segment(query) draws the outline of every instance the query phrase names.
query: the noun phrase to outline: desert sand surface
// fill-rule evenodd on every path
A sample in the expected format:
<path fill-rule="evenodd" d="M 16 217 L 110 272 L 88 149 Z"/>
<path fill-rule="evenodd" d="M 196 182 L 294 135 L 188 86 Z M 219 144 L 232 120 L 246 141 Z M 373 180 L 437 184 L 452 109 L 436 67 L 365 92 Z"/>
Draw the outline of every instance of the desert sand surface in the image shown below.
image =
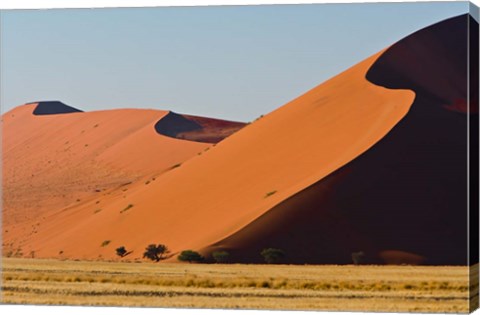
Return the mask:
<path fill-rule="evenodd" d="M 130 253 L 122 260 L 140 260 L 147 245 L 152 243 L 168 245 L 172 262 L 180 251 L 190 249 L 199 251 L 208 258 L 213 250 L 228 250 L 236 262 L 259 262 L 261 248 L 276 247 L 286 251 L 285 263 L 350 263 L 352 251 L 366 251 L 371 263 L 402 263 L 465 264 L 466 254 L 460 223 L 466 224 L 458 210 L 466 212 L 464 171 L 466 154 L 466 112 L 455 110 L 467 94 L 462 85 L 447 88 L 449 77 L 465 80 L 464 56 L 467 16 L 460 16 L 422 30 L 370 57 L 248 125 L 158 111 L 124 110 L 86 113 L 74 112 L 45 115 L 32 115 L 36 104 L 25 105 L 3 115 L 4 153 L 4 255 L 70 259 L 116 259 L 115 248 L 125 246 Z M 452 253 L 428 245 L 439 239 Z"/>

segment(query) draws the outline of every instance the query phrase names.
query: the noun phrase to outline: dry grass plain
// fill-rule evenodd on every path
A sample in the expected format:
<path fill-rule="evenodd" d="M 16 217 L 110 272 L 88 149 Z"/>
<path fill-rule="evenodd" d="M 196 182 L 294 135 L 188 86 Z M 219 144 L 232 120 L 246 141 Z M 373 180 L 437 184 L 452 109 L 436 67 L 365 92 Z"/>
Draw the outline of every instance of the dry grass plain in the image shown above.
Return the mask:
<path fill-rule="evenodd" d="M 66 261 L 39 259 L 4 258 L 2 262 L 2 303 L 13 304 L 92 305 L 179 307 L 308 310 L 390 311 L 441 312 L 461 313 L 469 311 L 469 271 L 467 267 L 391 266 L 252 265 L 185 264 L 101 262 L 83 261 Z"/>

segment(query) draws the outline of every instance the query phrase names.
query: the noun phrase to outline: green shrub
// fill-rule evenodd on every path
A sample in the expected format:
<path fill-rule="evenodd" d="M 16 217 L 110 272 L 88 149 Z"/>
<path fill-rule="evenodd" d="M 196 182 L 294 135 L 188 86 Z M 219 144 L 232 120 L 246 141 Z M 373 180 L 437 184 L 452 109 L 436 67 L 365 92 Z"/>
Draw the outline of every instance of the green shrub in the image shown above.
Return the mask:
<path fill-rule="evenodd" d="M 273 191 L 269 191 L 271 192 L 266 193 L 265 198 L 269 197 L 276 193 L 278 191 L 275 190 Z"/>
<path fill-rule="evenodd" d="M 147 246 L 143 255 L 143 258 L 147 258 L 153 261 L 157 262 L 165 258 L 163 255 L 168 253 L 169 252 L 168 247 L 162 244 L 154 245 L 156 244 L 151 244 Z"/>
<path fill-rule="evenodd" d="M 133 204 L 128 204 L 130 205 L 127 205 L 124 209 L 119 212 L 122 213 L 132 208 L 133 206 Z"/>
<path fill-rule="evenodd" d="M 182 251 L 177 258 L 179 261 L 194 262 L 202 262 L 204 261 L 204 257 L 197 252 L 192 250 L 184 250 L 186 251 Z"/>
<path fill-rule="evenodd" d="M 111 241 L 110 240 L 106 240 L 102 242 L 101 247 L 104 247 L 109 245 Z"/>
<path fill-rule="evenodd" d="M 228 262 L 228 261 L 230 254 L 226 251 L 216 251 L 212 253 L 212 255 L 213 259 L 218 263 L 224 263 Z"/>
<path fill-rule="evenodd" d="M 366 254 L 362 251 L 358 251 L 360 252 L 355 252 L 351 254 L 352 260 L 354 264 L 355 265 L 359 265 L 363 263 L 364 263 Z"/>
<path fill-rule="evenodd" d="M 271 248 L 266 248 L 261 251 L 261 257 L 262 255 L 266 263 L 271 264 L 276 263 L 280 261 L 285 257 L 285 253 L 281 249 Z"/>
<path fill-rule="evenodd" d="M 124 257 L 127 253 L 127 251 L 125 247 L 123 246 L 119 247 L 116 250 L 116 254 L 121 257 Z"/>

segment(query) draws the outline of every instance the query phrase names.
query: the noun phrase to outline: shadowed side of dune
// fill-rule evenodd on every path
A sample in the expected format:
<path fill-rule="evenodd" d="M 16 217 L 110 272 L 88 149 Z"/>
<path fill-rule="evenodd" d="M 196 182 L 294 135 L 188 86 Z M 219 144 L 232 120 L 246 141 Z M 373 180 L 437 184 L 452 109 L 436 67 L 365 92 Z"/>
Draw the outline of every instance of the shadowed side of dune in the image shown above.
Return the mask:
<path fill-rule="evenodd" d="M 469 230 L 470 234 L 469 239 L 470 243 L 469 260 L 469 265 L 479 264 L 479 227 L 478 225 L 479 219 L 479 147 L 480 143 L 479 138 L 480 134 L 479 125 L 479 114 L 475 115 L 469 115 L 469 147 L 470 161 L 469 166 L 470 174 L 469 189 L 470 193 L 469 198 Z M 480 70 L 479 61 L 479 24 L 472 18 L 470 18 L 469 29 L 470 43 L 469 50 L 469 84 L 470 102 L 469 106 L 470 112 L 478 112 L 479 106 L 479 75 Z M 470 3 L 470 13 L 478 18 L 479 8 Z M 471 275 L 473 276 L 473 270 Z"/>
<path fill-rule="evenodd" d="M 184 115 L 184 117 L 197 123 L 203 127 L 199 130 L 190 131 L 179 133 L 178 138 L 196 141 L 210 143 L 217 143 L 228 137 L 241 129 L 246 126 L 246 123 L 240 122 L 217 119 L 195 116 L 188 115 Z"/>
<path fill-rule="evenodd" d="M 59 101 L 40 101 L 42 102 L 38 102 L 38 104 L 33 111 L 34 116 L 35 115 L 47 115 L 64 114 L 82 112 L 84 111 L 82 111 L 73 107 L 67 105 Z"/>
<path fill-rule="evenodd" d="M 370 149 L 346 165 L 310 187 L 284 201 L 238 232 L 206 249 L 206 253 L 222 248 L 229 250 L 237 261 L 261 262 L 260 249 L 268 247 L 282 248 L 286 253 L 285 263 L 351 263 L 351 252 L 364 251 L 369 262 L 386 263 L 417 263 L 422 260 L 428 264 L 467 264 L 467 113 L 460 104 L 467 101 L 467 32 L 468 14 L 438 23 L 419 31 L 396 43 L 384 53 L 368 71 L 367 78 L 370 82 L 392 89 L 407 89 L 415 91 L 416 99 L 409 112 L 388 134 Z M 396 253 L 394 261 L 389 259 L 391 251 Z M 477 23 L 472 18 L 469 23 Z"/>
<path fill-rule="evenodd" d="M 154 127 L 157 133 L 167 136 L 172 137 L 176 137 L 179 133 L 184 132 L 198 130 L 202 128 L 201 125 L 180 115 L 173 112 L 169 112 L 168 114 L 157 122 Z"/>
<path fill-rule="evenodd" d="M 157 133 L 174 138 L 207 143 L 217 143 L 244 127 L 245 123 L 229 121 L 217 119 L 178 114 L 170 111 L 168 114 L 157 122 L 154 127 Z"/>
<path fill-rule="evenodd" d="M 371 252 L 376 250 L 368 239 L 358 232 L 353 224 L 338 209 L 332 196 L 340 180 L 344 177 L 342 172 L 336 172 L 335 175 L 329 176 L 279 204 L 251 223 L 238 232 L 217 243 L 213 244 L 204 250 L 207 255 L 212 252 L 222 250 L 228 251 L 231 256 L 231 261 L 247 263 L 264 263 L 263 258 L 260 254 L 263 249 L 272 247 L 282 249 L 286 255 L 282 262 L 297 264 L 346 264 L 351 263 L 351 253 L 359 251 Z"/>

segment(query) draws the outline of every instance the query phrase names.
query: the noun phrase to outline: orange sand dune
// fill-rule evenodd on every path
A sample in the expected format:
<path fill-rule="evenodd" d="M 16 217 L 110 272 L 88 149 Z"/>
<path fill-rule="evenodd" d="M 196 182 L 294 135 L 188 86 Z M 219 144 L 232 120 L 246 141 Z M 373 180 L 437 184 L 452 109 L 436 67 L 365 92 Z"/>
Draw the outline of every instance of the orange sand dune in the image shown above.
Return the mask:
<path fill-rule="evenodd" d="M 112 194 L 115 190 L 125 190 L 124 186 L 139 180 L 144 183 L 208 148 L 211 144 L 174 139 L 155 133 L 154 125 L 168 115 L 167 111 L 126 109 L 90 112 L 85 113 L 58 102 L 41 102 L 20 106 L 2 115 L 3 131 L 3 167 L 4 243 L 8 243 L 18 238 L 17 233 L 22 234 L 24 230 L 35 234 L 37 227 L 30 221 L 44 217 L 49 211 L 56 211 L 81 204 L 94 197 Z M 23 222 L 28 228 L 15 225 Z"/>
<path fill-rule="evenodd" d="M 467 100 L 467 22 L 471 27 L 471 47 L 478 47 L 478 24 L 470 17 L 463 15 L 436 24 L 421 30 L 394 44 L 381 55 L 368 71 L 366 79 L 378 85 L 394 89 L 408 89 L 416 92 L 415 100 L 406 116 L 386 135 L 369 150 L 314 184 L 283 201 L 241 230 L 211 246 L 208 250 L 225 249 L 231 251 L 233 261 L 262 261 L 258 253 L 265 247 L 282 248 L 287 254 L 287 261 L 293 263 L 352 263 L 351 253 L 362 251 L 366 254 L 365 261 L 369 263 L 398 263 L 443 265 L 448 264 L 467 265 L 466 225 L 468 221 L 467 190 L 467 117 L 470 124 L 470 166 L 478 165 L 478 109 L 478 90 L 470 90 L 470 103 L 466 110 L 453 109 L 445 104 L 456 104 L 458 100 Z M 478 210 L 478 184 L 477 172 L 471 169 L 470 208 Z M 453 88 L 448 82 L 455 78 Z M 474 216 L 478 211 L 472 210 L 469 215 Z"/>
<path fill-rule="evenodd" d="M 94 259 L 115 257 L 114 247 L 122 245 L 133 251 L 129 259 L 140 258 L 146 245 L 150 243 L 164 243 L 175 253 L 181 250 L 190 248 L 198 250 L 217 242 L 241 229 L 283 200 L 307 187 L 353 159 L 379 141 L 408 111 L 414 97 L 412 91 L 392 90 L 374 85 L 365 79 L 366 72 L 381 54 L 377 54 L 248 126 L 201 154 L 194 157 L 147 185 L 138 182 L 131 184 L 125 193 L 114 195 L 104 195 L 65 211 L 54 213 L 37 223 L 36 233 L 22 242 L 23 252 L 35 251 L 37 257 L 56 257 L 62 251 L 62 257 Z M 110 241 L 109 246 L 100 246 L 105 241 Z M 102 209 L 95 214 L 96 208 Z"/>

